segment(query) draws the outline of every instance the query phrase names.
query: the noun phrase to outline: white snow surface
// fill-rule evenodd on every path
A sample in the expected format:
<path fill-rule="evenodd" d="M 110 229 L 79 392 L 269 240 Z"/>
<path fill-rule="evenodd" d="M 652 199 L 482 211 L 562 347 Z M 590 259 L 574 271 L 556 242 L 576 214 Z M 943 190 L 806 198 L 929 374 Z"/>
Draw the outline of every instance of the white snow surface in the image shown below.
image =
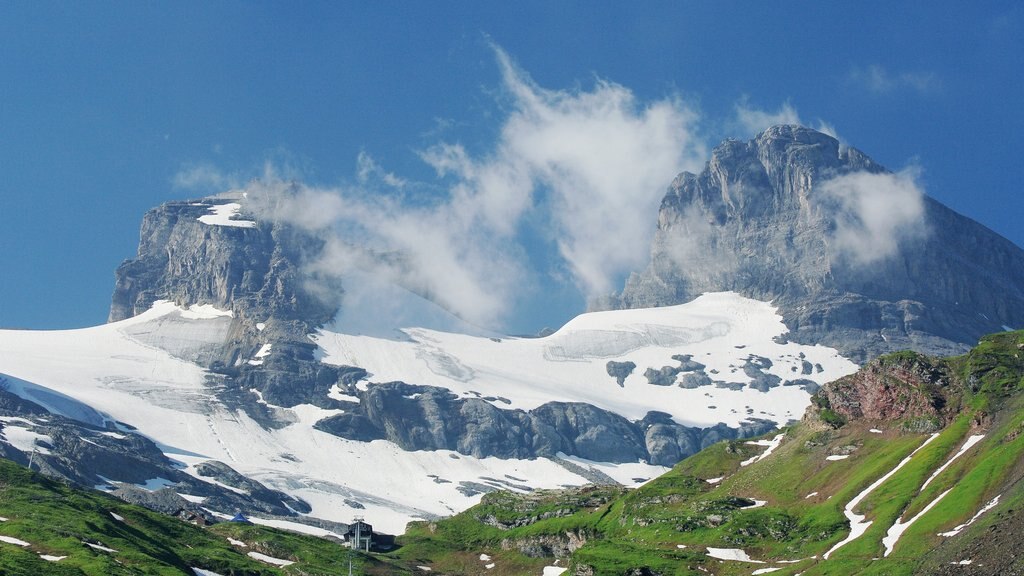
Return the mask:
<path fill-rule="evenodd" d="M 763 568 L 752 571 L 752 576 L 757 576 L 757 575 L 770 573 L 784 569 L 780 567 L 766 567 L 768 568 Z"/>
<path fill-rule="evenodd" d="M 680 365 L 672 356 L 686 353 L 705 366 L 710 378 L 744 385 L 752 380 L 741 369 L 751 354 L 771 359 L 773 366 L 765 371 L 788 381 L 804 360 L 823 365 L 824 372 L 803 376 L 820 384 L 855 371 L 857 366 L 830 348 L 772 341 L 787 330 L 772 305 L 742 297 L 734 293 L 710 293 L 685 304 L 659 308 L 606 311 L 579 315 L 553 334 L 543 338 L 485 337 L 416 328 L 403 329 L 404 338 L 344 334 L 323 330 L 312 336 L 323 352 L 322 361 L 330 364 L 359 366 L 369 371 L 373 382 L 401 381 L 443 387 L 461 396 L 502 397 L 511 404 L 495 403 L 498 407 L 529 410 L 551 401 L 585 402 L 637 421 L 653 409 L 670 413 L 682 425 L 708 426 L 723 422 L 734 427 L 751 417 L 765 418 L 783 425 L 802 416 L 810 395 L 797 386 L 779 386 L 765 393 L 749 388 L 735 391 L 708 385 L 693 389 L 650 385 L 643 375 L 646 369 Z M 633 362 L 637 366 L 620 387 L 607 372 L 608 361 Z"/>
<path fill-rule="evenodd" d="M 564 573 L 568 571 L 568 568 L 555 566 L 545 566 L 543 569 L 542 576 L 559 576 Z"/>
<path fill-rule="evenodd" d="M 850 454 L 845 454 L 841 455 L 830 455 L 825 458 L 828 461 L 836 461 L 843 460 L 849 458 Z"/>
<path fill-rule="evenodd" d="M 224 406 L 215 396 L 216 377 L 187 359 L 224 343 L 231 320 L 228 312 L 202 306 L 183 309 L 170 302 L 157 302 L 150 310 L 130 319 L 91 328 L 60 331 L 0 330 L 0 376 L 5 376 L 11 391 L 57 413 L 103 428 L 120 421 L 134 426 L 194 476 L 196 464 L 215 459 L 262 483 L 309 502 L 312 516 L 345 523 L 364 515 L 380 532 L 403 533 L 407 521 L 450 515 L 477 503 L 481 495 L 467 496 L 457 490 L 464 481 L 504 488 L 525 484 L 534 489 L 586 484 L 587 480 L 549 459 L 519 460 L 481 459 L 446 451 L 405 452 L 388 441 L 360 442 L 342 439 L 311 427 L 319 419 L 338 412 L 307 406 L 282 409 L 293 423 L 278 430 L 266 430 L 241 411 Z M 688 304 L 657 309 L 602 312 L 582 315 L 548 338 L 493 338 L 408 328 L 406 341 L 321 331 L 314 336 L 325 362 L 361 366 L 372 372 L 372 382 L 395 380 L 446 387 L 461 395 L 505 397 L 512 404 L 496 403 L 499 408 L 533 408 L 549 401 L 585 401 L 636 420 L 652 409 L 671 413 L 679 423 L 706 426 L 720 422 L 735 425 L 748 418 L 747 407 L 761 411 L 750 415 L 783 423 L 802 414 L 810 396 L 796 386 L 779 386 L 765 393 L 748 388 L 736 391 L 709 386 L 692 390 L 650 385 L 642 375 L 645 368 L 678 365 L 673 354 L 691 354 L 716 379 L 747 383 L 741 367 L 751 354 L 770 358 L 774 365 L 766 371 L 786 380 L 804 360 L 824 366 L 824 372 L 805 377 L 821 383 L 855 371 L 856 366 L 830 348 L 773 342 L 786 328 L 771 305 L 722 292 L 706 295 Z M 639 463 L 607 464 L 566 457 L 578 465 L 595 468 L 628 485 L 662 474 L 666 468 Z M 635 361 L 637 368 L 621 388 L 606 370 L 608 360 Z M 135 433 L 115 424 L 121 434 Z"/>
<path fill-rule="evenodd" d="M 282 567 L 288 566 L 295 563 L 294 561 L 272 557 L 258 552 L 251 551 L 246 554 L 252 558 L 270 564 Z"/>
<path fill-rule="evenodd" d="M 110 553 L 117 553 L 118 551 L 100 544 L 97 544 L 83 541 L 83 543 L 92 548 L 98 550 Z"/>
<path fill-rule="evenodd" d="M 62 556 L 49 555 L 44 554 L 40 554 L 39 557 L 44 560 L 52 562 L 57 562 L 68 557 L 66 555 Z"/>
<path fill-rule="evenodd" d="M 23 547 L 26 547 L 30 545 L 30 543 L 13 537 L 0 535 L 0 542 L 3 542 Z"/>
<path fill-rule="evenodd" d="M 257 226 L 255 221 L 235 219 L 239 216 L 241 206 L 239 203 L 234 202 L 230 203 L 213 205 L 209 207 L 210 214 L 204 215 L 197 218 L 200 222 L 209 225 L 234 227 L 251 228 Z"/>
<path fill-rule="evenodd" d="M 750 465 L 766 458 L 769 456 L 777 449 L 785 435 L 783 434 L 778 434 L 771 439 L 763 439 L 755 441 L 749 441 L 745 444 L 768 447 L 765 451 L 746 460 L 740 463 L 740 466 L 744 467 Z"/>
<path fill-rule="evenodd" d="M 751 559 L 747 553 L 741 549 L 707 547 L 707 556 L 721 560 L 736 561 L 763 564 L 764 562 L 762 561 Z"/>
<path fill-rule="evenodd" d="M 194 572 L 195 576 L 222 576 L 222 575 L 213 571 L 192 567 L 192 571 Z"/>
<path fill-rule="evenodd" d="M 37 443 L 42 442 L 52 445 L 52 437 L 34 432 L 23 426 L 20 418 L 7 418 L 0 433 L 0 437 L 19 450 L 27 454 L 34 450 L 41 454 L 50 454 L 50 450 Z"/>

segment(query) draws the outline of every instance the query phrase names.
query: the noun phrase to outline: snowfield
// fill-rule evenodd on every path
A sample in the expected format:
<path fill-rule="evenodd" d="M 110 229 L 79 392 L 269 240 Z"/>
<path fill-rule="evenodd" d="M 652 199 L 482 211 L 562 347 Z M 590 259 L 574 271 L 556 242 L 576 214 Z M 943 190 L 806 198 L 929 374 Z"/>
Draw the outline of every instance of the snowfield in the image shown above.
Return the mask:
<path fill-rule="evenodd" d="M 169 302 L 157 302 L 150 310 L 131 319 L 91 328 L 61 331 L 0 331 L 0 370 L 11 391 L 63 415 L 128 434 L 125 422 L 158 444 L 167 456 L 193 475 L 196 464 L 216 459 L 263 483 L 309 502 L 312 516 L 346 523 L 361 515 L 383 532 L 402 533 L 408 521 L 453 514 L 475 504 L 481 496 L 465 489 L 467 483 L 518 490 L 515 485 L 549 489 L 588 482 L 553 459 L 515 460 L 476 458 L 452 452 L 405 452 L 389 441 L 360 442 L 343 439 L 312 428 L 316 421 L 339 411 L 304 405 L 288 409 L 295 422 L 278 430 L 266 430 L 242 411 L 230 409 L 216 398 L 216 377 L 183 357 L 215 349 L 226 340 L 232 319 L 228 312 L 204 307 L 180 308 Z M 689 354 L 715 380 L 742 385 L 751 380 L 742 367 L 752 355 L 772 361 L 764 371 L 785 381 L 798 378 L 821 383 L 855 371 L 856 366 L 828 348 L 776 342 L 786 327 L 770 305 L 727 293 L 706 295 L 688 304 L 657 309 L 603 312 L 581 315 L 547 338 L 503 338 L 472 336 L 421 329 L 406 329 L 407 340 L 324 332 L 313 335 L 325 362 L 360 366 L 372 372 L 371 383 L 393 380 L 446 387 L 458 394 L 502 397 L 511 402 L 498 407 L 530 409 L 550 401 L 587 402 L 637 420 L 653 409 L 669 413 L 681 424 L 707 426 L 722 422 L 733 426 L 752 416 L 782 423 L 801 417 L 810 395 L 799 386 L 778 386 L 763 392 L 747 387 L 737 390 L 711 385 L 690 388 L 651 385 L 643 375 L 645 369 L 679 365 L 672 355 Z M 594 468 L 628 485 L 660 475 L 666 468 L 639 463 L 609 464 L 564 457 L 577 465 Z M 35 443 L 34 435 L 14 420 L 3 431 L 7 440 L 23 448 Z M 606 369 L 608 360 L 636 363 L 636 369 L 619 385 Z M 821 365 L 821 371 L 805 374 L 808 363 Z"/>
<path fill-rule="evenodd" d="M 857 366 L 829 347 L 776 343 L 775 339 L 788 331 L 772 305 L 729 293 L 705 294 L 687 304 L 658 308 L 599 312 L 580 315 L 552 335 L 542 338 L 499 338 L 450 333 L 418 328 L 403 330 L 406 339 L 344 334 L 322 330 L 312 337 L 323 351 L 322 361 L 330 364 L 358 366 L 369 371 L 373 382 L 401 381 L 443 387 L 465 397 L 501 397 L 511 403 L 496 402 L 497 407 L 529 410 L 551 401 L 585 402 L 638 421 L 653 409 L 670 413 L 680 424 L 705 427 L 723 422 L 733 427 L 752 417 L 772 420 L 780 425 L 801 418 L 811 396 L 799 386 L 778 386 L 765 393 L 747 386 L 738 391 L 710 384 L 688 389 L 673 385 L 652 385 L 644 375 L 647 368 L 679 367 L 674 355 L 687 354 L 703 366 L 709 379 L 744 386 L 753 380 L 742 368 L 751 356 L 770 359 L 772 366 L 763 371 L 785 382 L 801 379 L 821 384 L 855 371 Z M 634 363 L 636 367 L 620 386 L 608 372 L 608 361 Z M 804 362 L 822 367 L 821 372 L 802 373 Z"/>

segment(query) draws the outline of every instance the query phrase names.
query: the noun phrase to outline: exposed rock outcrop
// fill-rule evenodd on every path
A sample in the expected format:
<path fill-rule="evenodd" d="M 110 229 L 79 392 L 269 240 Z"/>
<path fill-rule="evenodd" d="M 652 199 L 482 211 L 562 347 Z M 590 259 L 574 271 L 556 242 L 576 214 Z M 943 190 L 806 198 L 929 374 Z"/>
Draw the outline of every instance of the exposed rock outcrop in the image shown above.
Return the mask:
<path fill-rule="evenodd" d="M 559 452 L 596 461 L 613 462 L 634 462 L 644 460 L 655 464 L 670 465 L 720 440 L 761 434 L 773 428 L 773 421 L 752 420 L 737 429 L 722 425 L 706 428 L 687 427 L 674 422 L 669 414 L 652 412 L 640 421 L 632 422 L 614 413 L 584 403 L 550 402 L 529 411 L 500 408 L 491 403 L 494 399 L 460 397 L 443 388 L 393 382 L 371 385 L 363 392 L 354 386 L 347 391 L 360 397 L 360 403 L 348 405 L 348 411 L 318 421 L 315 428 L 349 439 L 365 441 L 387 439 L 407 450 L 451 450 L 477 457 L 528 458 L 554 456 Z"/>

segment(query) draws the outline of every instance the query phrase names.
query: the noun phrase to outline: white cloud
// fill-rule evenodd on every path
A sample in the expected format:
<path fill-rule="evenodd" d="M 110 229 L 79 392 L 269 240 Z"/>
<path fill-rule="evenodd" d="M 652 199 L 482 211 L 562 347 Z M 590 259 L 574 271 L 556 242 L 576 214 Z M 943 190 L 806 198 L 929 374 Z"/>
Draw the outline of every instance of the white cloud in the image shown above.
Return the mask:
<path fill-rule="evenodd" d="M 833 255 L 854 265 L 863 266 L 894 256 L 902 243 L 926 237 L 929 231 L 925 218 L 924 194 L 918 183 L 919 169 L 912 167 L 896 173 L 877 173 L 859 172 L 843 175 L 824 182 L 819 187 L 819 204 L 834 212 L 835 228 L 831 238 Z"/>
<path fill-rule="evenodd" d="M 801 125 L 802 123 L 796 110 L 788 101 L 781 105 L 778 110 L 771 112 L 750 105 L 749 98 L 745 97 L 735 104 L 735 127 L 745 136 L 752 137 L 772 126 L 783 124 Z"/>
<path fill-rule="evenodd" d="M 925 72 L 904 72 L 894 73 L 890 72 L 880 65 L 872 65 L 865 68 L 857 67 L 853 68 L 848 75 L 848 82 L 860 86 L 872 93 L 880 95 L 907 89 L 922 93 L 932 92 L 939 87 L 939 81 L 935 73 Z"/>
<path fill-rule="evenodd" d="M 375 180 L 378 180 L 387 186 L 400 189 L 406 185 L 407 181 L 380 167 L 370 154 L 362 150 L 357 157 L 357 179 L 360 184 L 368 184 Z"/>
<path fill-rule="evenodd" d="M 606 294 L 618 287 L 627 273 L 646 265 L 659 204 L 675 174 L 683 170 L 699 171 L 707 152 L 696 132 L 697 114 L 676 97 L 643 104 L 625 87 L 599 79 L 591 90 L 557 91 L 538 87 L 499 47 L 494 47 L 510 106 L 493 147 L 477 154 L 456 143 L 441 142 L 423 151 L 420 157 L 436 171 L 439 180 L 428 187 L 441 193 L 429 198 L 411 196 L 428 185 L 407 186 L 407 181 L 381 168 L 367 153 L 357 159 L 356 185 L 349 188 L 320 188 L 285 182 L 270 171 L 248 187 L 251 208 L 259 216 L 287 221 L 323 236 L 327 245 L 311 272 L 320 277 L 358 269 L 371 272 L 421 294 L 428 294 L 438 303 L 467 320 L 489 328 L 499 326 L 548 271 L 531 262 L 525 246 L 539 241 L 522 235 L 539 230 L 557 246 L 573 281 L 588 298 Z M 378 183 L 405 189 L 402 196 L 374 194 L 370 190 Z"/>

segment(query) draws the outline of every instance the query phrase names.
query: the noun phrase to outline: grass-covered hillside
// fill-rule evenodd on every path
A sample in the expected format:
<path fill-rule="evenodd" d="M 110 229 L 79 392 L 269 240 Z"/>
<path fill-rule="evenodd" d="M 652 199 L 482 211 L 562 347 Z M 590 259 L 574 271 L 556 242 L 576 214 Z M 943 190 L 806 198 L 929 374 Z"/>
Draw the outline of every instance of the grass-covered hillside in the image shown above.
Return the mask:
<path fill-rule="evenodd" d="M 203 528 L 129 504 L 100 492 L 75 488 L 43 477 L 8 460 L 0 459 L 0 574 L 7 576 L 84 575 L 106 576 L 136 574 L 154 575 L 215 574 L 226 576 L 317 575 L 348 574 L 348 550 L 337 542 L 253 525 L 223 523 Z M 356 555 L 355 564 L 358 574 L 399 574 L 404 570 L 368 556 Z"/>
<path fill-rule="evenodd" d="M 598 488 L 522 496 L 500 493 L 487 495 L 480 505 L 445 521 L 412 524 L 393 557 L 446 574 L 540 574 L 544 566 L 558 565 L 578 575 L 705 574 L 1011 574 L 1024 572 L 1024 513 L 1024 331 L 987 336 L 971 353 L 951 359 L 934 359 L 907 352 L 882 357 L 857 373 L 825 386 L 801 423 L 758 440 L 720 443 L 678 464 L 672 471 L 636 490 Z M 484 569 L 481 554 L 494 566 Z"/>

